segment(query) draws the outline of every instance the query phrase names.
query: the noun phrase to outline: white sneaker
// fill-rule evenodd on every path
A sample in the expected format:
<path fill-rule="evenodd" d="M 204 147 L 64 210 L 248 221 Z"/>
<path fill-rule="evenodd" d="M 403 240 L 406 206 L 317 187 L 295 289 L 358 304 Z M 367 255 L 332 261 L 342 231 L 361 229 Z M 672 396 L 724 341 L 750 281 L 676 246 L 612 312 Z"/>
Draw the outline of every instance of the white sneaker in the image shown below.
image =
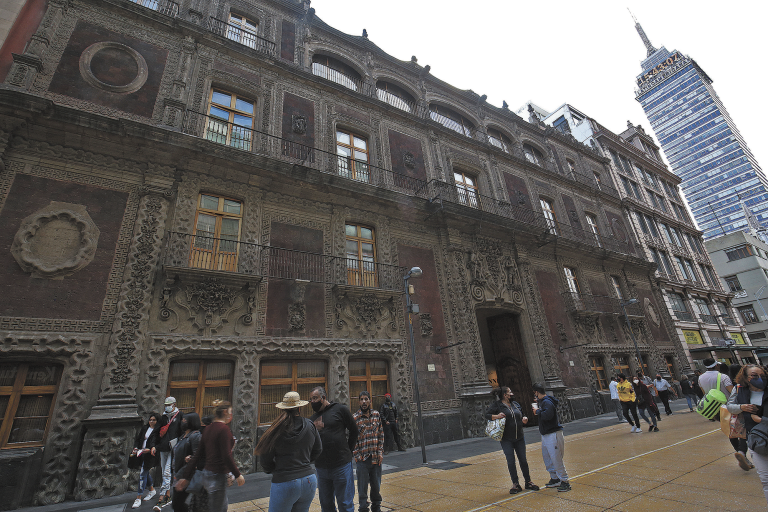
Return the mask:
<path fill-rule="evenodd" d="M 142 502 L 141 498 L 136 498 L 132 506 L 133 509 L 136 509 L 140 507 Z"/>
<path fill-rule="evenodd" d="M 633 425 L 631 429 L 631 433 L 635 433 L 636 431 L 636 427 Z"/>
<path fill-rule="evenodd" d="M 637 433 L 642 433 L 642 428 L 638 426 L 635 431 Z"/>
<path fill-rule="evenodd" d="M 143 498 L 145 502 L 146 501 L 149 501 L 157 494 L 156 491 L 157 490 L 150 490 L 148 494 Z"/>

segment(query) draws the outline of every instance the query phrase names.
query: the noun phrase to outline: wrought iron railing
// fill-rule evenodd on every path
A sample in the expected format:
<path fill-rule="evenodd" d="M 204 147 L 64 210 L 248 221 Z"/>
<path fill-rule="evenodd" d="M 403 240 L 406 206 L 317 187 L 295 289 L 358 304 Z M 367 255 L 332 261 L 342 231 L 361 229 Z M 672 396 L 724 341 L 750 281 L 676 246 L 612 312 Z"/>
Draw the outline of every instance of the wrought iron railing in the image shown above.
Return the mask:
<path fill-rule="evenodd" d="M 263 245 L 230 239 L 176 232 L 169 232 L 165 265 L 173 267 L 228 272 L 279 279 L 300 280 L 318 283 L 356 286 L 397 291 L 401 289 L 403 276 L 408 272 L 404 267 L 351 258 L 326 255 Z"/>
<path fill-rule="evenodd" d="M 358 77 L 354 77 L 332 68 L 320 62 L 312 62 L 312 74 L 343 86 L 343 87 L 369 96 L 372 88 L 369 84 Z"/>
<path fill-rule="evenodd" d="M 151 10 L 156 11 L 164 15 L 171 17 L 177 17 L 179 10 L 179 5 L 176 1 L 170 0 L 129 0 L 132 2 Z"/>
<path fill-rule="evenodd" d="M 732 326 L 736 326 L 738 325 L 736 321 L 733 317 L 727 316 L 723 316 L 722 319 L 726 325 Z"/>
<path fill-rule="evenodd" d="M 690 321 L 688 322 L 694 321 L 694 319 L 692 313 L 685 311 L 674 311 L 674 313 L 678 320 L 685 321 Z"/>
<path fill-rule="evenodd" d="M 238 26 L 216 18 L 212 16 L 209 21 L 209 30 L 216 34 L 265 54 L 274 55 L 276 46 L 274 42 L 258 36 L 254 33 Z"/>
<path fill-rule="evenodd" d="M 596 313 L 607 314 L 623 314 L 624 312 L 621 305 L 623 301 L 617 298 L 609 296 L 601 296 L 572 292 L 563 293 L 566 304 L 566 310 L 570 312 Z M 629 316 L 643 316 L 642 306 L 638 303 L 623 306 Z"/>
<path fill-rule="evenodd" d="M 417 108 L 417 104 L 414 102 L 406 100 L 384 89 L 377 87 L 376 94 L 378 99 L 403 111 L 415 114 L 420 112 Z"/>
<path fill-rule="evenodd" d="M 715 316 L 713 315 L 701 314 L 699 315 L 701 322 L 709 324 L 717 324 L 717 320 Z"/>

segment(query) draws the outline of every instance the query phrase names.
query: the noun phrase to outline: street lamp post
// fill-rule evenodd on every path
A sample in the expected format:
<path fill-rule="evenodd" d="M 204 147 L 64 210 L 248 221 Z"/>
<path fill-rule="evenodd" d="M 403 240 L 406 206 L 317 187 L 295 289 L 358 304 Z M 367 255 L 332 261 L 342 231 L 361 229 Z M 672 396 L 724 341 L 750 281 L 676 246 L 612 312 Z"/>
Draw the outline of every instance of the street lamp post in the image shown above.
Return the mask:
<path fill-rule="evenodd" d="M 643 362 L 639 350 L 638 345 L 631 326 L 631 323 L 627 315 L 626 306 L 638 303 L 638 299 L 633 298 L 626 301 L 622 301 L 620 304 L 622 308 L 627 326 L 636 351 L 636 355 L 641 372 L 645 374 L 643 370 Z"/>
<path fill-rule="evenodd" d="M 420 277 L 423 271 L 418 267 L 412 267 L 404 277 L 404 286 L 406 298 L 406 310 L 408 322 L 413 376 L 414 391 L 417 408 L 421 448 L 422 454 L 423 464 L 427 464 L 423 422 L 417 371 L 416 366 L 416 356 L 412 320 L 411 313 L 418 312 L 417 305 L 412 304 L 410 297 L 408 281 L 411 277 Z"/>

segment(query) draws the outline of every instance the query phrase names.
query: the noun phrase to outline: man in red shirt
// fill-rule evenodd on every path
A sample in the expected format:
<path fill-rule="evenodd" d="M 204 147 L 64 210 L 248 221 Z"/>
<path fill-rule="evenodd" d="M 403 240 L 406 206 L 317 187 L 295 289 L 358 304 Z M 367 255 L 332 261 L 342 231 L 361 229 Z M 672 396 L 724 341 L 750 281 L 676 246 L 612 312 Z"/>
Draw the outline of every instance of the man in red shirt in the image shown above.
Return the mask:
<path fill-rule="evenodd" d="M 368 486 L 370 486 L 371 512 L 380 512 L 382 499 L 380 491 L 384 442 L 384 432 L 379 412 L 372 409 L 370 393 L 364 389 L 359 396 L 359 409 L 353 416 L 359 432 L 353 455 L 356 463 L 358 484 L 359 512 L 368 512 Z"/>

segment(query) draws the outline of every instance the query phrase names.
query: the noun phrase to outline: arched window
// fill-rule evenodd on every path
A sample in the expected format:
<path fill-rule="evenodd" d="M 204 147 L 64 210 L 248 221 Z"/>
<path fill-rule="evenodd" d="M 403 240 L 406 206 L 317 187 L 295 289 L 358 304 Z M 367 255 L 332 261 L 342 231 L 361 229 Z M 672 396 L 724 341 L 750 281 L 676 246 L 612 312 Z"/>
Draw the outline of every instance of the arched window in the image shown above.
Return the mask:
<path fill-rule="evenodd" d="M 544 161 L 544 157 L 540 151 L 531 145 L 526 143 L 523 146 L 525 157 L 528 161 L 537 165 L 543 165 Z"/>
<path fill-rule="evenodd" d="M 490 144 L 495 146 L 507 153 L 510 153 L 511 142 L 504 134 L 497 130 L 490 128 L 487 130 L 488 136 L 488 140 Z"/>
<path fill-rule="evenodd" d="M 257 38 L 258 22 L 250 20 L 242 16 L 230 12 L 226 35 L 227 38 L 254 49 L 257 47 Z"/>
<path fill-rule="evenodd" d="M 377 81 L 377 97 L 382 101 L 407 112 L 413 112 L 415 101 L 413 97 L 404 89 L 392 83 L 384 81 Z"/>
<path fill-rule="evenodd" d="M 463 172 L 454 172 L 455 183 L 457 190 L 459 203 L 474 208 L 478 208 L 479 206 L 477 187 L 477 181 L 476 177 L 467 174 Z"/>
<path fill-rule="evenodd" d="M 474 131 L 474 127 L 471 122 L 459 114 L 447 108 L 433 104 L 430 104 L 430 115 L 431 119 L 450 129 L 455 131 L 468 137 L 472 137 Z"/>
<path fill-rule="evenodd" d="M 328 56 L 322 55 L 314 55 L 312 62 L 312 70 L 313 74 L 339 84 L 354 91 L 358 91 L 361 80 L 360 74 L 350 66 L 338 60 Z"/>

